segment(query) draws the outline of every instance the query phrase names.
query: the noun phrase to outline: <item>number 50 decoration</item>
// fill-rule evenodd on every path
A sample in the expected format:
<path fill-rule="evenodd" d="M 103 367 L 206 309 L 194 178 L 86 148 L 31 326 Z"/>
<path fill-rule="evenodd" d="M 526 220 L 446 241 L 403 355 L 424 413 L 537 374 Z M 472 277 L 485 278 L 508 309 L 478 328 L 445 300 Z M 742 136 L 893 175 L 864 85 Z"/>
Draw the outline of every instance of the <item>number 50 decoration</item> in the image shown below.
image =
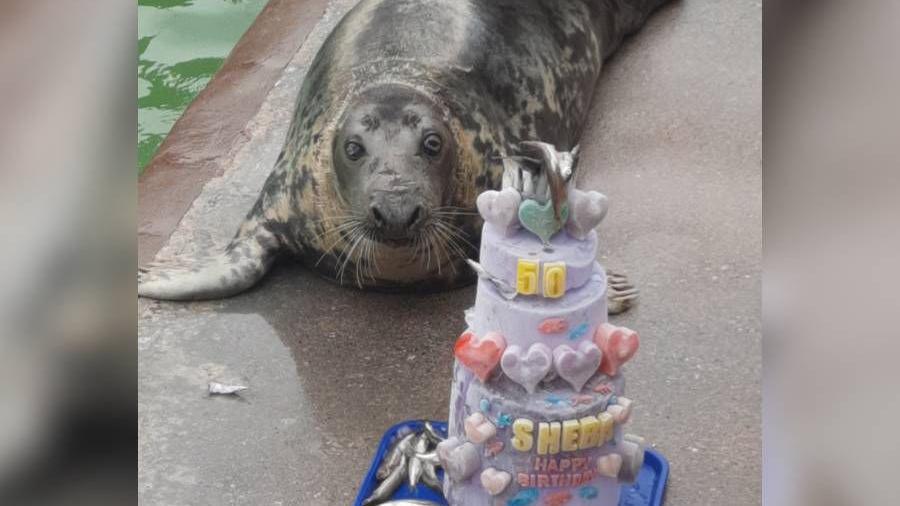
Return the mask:
<path fill-rule="evenodd" d="M 548 262 L 543 264 L 542 276 L 538 277 L 542 266 L 538 261 L 523 259 L 518 259 L 517 276 L 516 289 L 518 294 L 531 295 L 538 293 L 539 283 L 542 289 L 542 296 L 550 298 L 557 298 L 564 295 L 566 283 L 566 267 L 565 262 Z"/>

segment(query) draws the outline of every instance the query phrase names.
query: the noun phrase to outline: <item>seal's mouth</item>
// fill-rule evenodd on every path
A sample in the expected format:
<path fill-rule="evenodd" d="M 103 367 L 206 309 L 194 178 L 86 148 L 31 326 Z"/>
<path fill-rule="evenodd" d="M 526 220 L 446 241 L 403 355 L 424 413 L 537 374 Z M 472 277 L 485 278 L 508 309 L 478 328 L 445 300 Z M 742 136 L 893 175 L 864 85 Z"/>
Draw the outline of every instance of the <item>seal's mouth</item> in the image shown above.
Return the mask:
<path fill-rule="evenodd" d="M 413 247 L 418 237 L 419 236 L 397 238 L 393 237 L 386 237 L 376 234 L 375 238 L 378 243 L 395 248 L 404 248 Z"/>

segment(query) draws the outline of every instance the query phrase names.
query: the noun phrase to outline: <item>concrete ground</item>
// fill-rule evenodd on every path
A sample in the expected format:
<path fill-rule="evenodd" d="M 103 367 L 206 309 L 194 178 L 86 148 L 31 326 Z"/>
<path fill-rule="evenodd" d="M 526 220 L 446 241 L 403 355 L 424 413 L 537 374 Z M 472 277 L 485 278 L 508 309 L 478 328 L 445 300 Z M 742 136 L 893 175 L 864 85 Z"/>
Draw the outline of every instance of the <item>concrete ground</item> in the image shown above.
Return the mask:
<path fill-rule="evenodd" d="M 613 321 L 639 330 L 642 348 L 628 368 L 629 394 L 638 403 L 630 431 L 647 437 L 672 463 L 666 505 L 743 505 L 760 503 L 761 441 L 760 421 L 761 103 L 761 3 L 685 0 L 665 7 L 610 61 L 601 80 L 583 145 L 581 185 L 609 195 L 612 210 L 601 228 L 601 262 L 629 274 L 643 292 L 639 307 Z M 474 301 L 474 288 L 428 296 L 370 294 L 339 288 L 285 260 L 254 290 L 228 300 L 188 304 L 139 301 L 139 485 L 142 505 L 294 504 L 308 506 L 350 504 L 382 432 L 398 420 L 447 417 L 453 341 L 464 328 L 463 310 Z M 244 141 L 234 146 L 218 176 L 209 179 L 160 252 L 160 256 L 183 254 L 226 243 L 251 205 L 279 151 L 296 93 L 319 44 L 353 1 L 333 0 L 242 131 Z M 208 398 L 205 391 L 208 380 L 249 385 L 241 398 Z"/>

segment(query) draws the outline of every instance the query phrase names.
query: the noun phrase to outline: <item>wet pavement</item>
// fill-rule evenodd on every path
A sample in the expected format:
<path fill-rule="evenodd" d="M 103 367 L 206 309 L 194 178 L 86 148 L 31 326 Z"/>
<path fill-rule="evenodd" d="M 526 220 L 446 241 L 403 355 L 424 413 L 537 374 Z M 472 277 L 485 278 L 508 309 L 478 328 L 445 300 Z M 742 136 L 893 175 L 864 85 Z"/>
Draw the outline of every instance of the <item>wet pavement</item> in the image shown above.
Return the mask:
<path fill-rule="evenodd" d="M 739 505 L 760 503 L 760 429 L 761 69 L 760 4 L 751 2 L 687 2 L 667 6 L 610 61 L 602 78 L 584 141 L 580 185 L 608 194 L 612 209 L 601 229 L 601 262 L 629 274 L 643 291 L 640 306 L 613 321 L 638 329 L 642 337 L 642 349 L 626 370 L 629 394 L 637 403 L 630 431 L 647 437 L 672 465 L 666 505 Z M 426 296 L 374 294 L 339 288 L 285 258 L 257 288 L 229 300 L 187 304 L 139 300 L 139 483 L 142 505 L 245 504 L 349 505 L 383 430 L 404 418 L 446 418 L 453 342 L 464 327 L 463 310 L 474 301 L 474 288 Z M 159 255 L 185 254 L 226 243 L 251 205 L 279 151 L 297 89 L 318 46 L 352 1 L 334 0 L 243 131 L 248 140 L 232 152 L 220 175 L 209 180 Z M 240 398 L 207 397 L 206 384 L 212 380 L 249 386 Z"/>

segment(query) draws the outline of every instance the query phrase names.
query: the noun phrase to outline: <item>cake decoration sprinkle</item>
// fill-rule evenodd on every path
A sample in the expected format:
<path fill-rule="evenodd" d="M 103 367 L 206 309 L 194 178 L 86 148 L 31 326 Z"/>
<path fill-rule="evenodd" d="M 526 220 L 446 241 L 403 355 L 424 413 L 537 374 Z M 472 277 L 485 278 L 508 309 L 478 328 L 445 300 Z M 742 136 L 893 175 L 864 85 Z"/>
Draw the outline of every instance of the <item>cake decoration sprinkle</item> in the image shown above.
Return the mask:
<path fill-rule="evenodd" d="M 568 337 L 571 340 L 575 340 L 584 337 L 587 333 L 589 329 L 589 325 L 586 323 L 581 323 L 572 329 Z"/>
<path fill-rule="evenodd" d="M 485 446 L 485 455 L 493 457 L 500 453 L 503 449 L 505 445 L 501 440 L 495 440 L 488 442 Z"/>
<path fill-rule="evenodd" d="M 563 506 L 571 500 L 572 496 L 568 491 L 564 490 L 563 491 L 555 492 L 546 496 L 543 503 L 546 506 Z"/>
<path fill-rule="evenodd" d="M 594 400 L 594 397 L 590 395 L 574 395 L 570 400 L 572 406 L 577 406 L 582 404 L 587 405 L 591 404 Z"/>
<path fill-rule="evenodd" d="M 579 488 L 578 492 L 580 497 L 584 499 L 592 499 L 597 497 L 599 493 L 596 487 L 590 486 L 586 486 Z"/>
<path fill-rule="evenodd" d="M 594 391 L 605 395 L 612 393 L 613 389 L 611 384 L 607 383 L 602 383 L 594 387 Z"/>
<path fill-rule="evenodd" d="M 546 403 L 551 406 L 555 406 L 565 402 L 565 398 L 559 396 L 555 394 L 549 394 L 545 399 Z"/>
<path fill-rule="evenodd" d="M 507 502 L 507 506 L 529 506 L 538 498 L 539 494 L 538 490 L 533 488 L 531 488 L 522 490 Z"/>
<path fill-rule="evenodd" d="M 482 398 L 480 402 L 480 407 L 481 411 L 486 413 L 490 412 L 491 408 L 491 405 L 489 400 L 485 398 Z"/>
<path fill-rule="evenodd" d="M 500 413 L 497 420 L 497 427 L 502 429 L 509 427 L 512 423 L 512 418 L 509 414 Z"/>
<path fill-rule="evenodd" d="M 552 318 L 547 318 L 540 322 L 538 329 L 542 334 L 554 334 L 566 332 L 568 329 L 568 322 L 563 318 L 554 317 Z"/>

